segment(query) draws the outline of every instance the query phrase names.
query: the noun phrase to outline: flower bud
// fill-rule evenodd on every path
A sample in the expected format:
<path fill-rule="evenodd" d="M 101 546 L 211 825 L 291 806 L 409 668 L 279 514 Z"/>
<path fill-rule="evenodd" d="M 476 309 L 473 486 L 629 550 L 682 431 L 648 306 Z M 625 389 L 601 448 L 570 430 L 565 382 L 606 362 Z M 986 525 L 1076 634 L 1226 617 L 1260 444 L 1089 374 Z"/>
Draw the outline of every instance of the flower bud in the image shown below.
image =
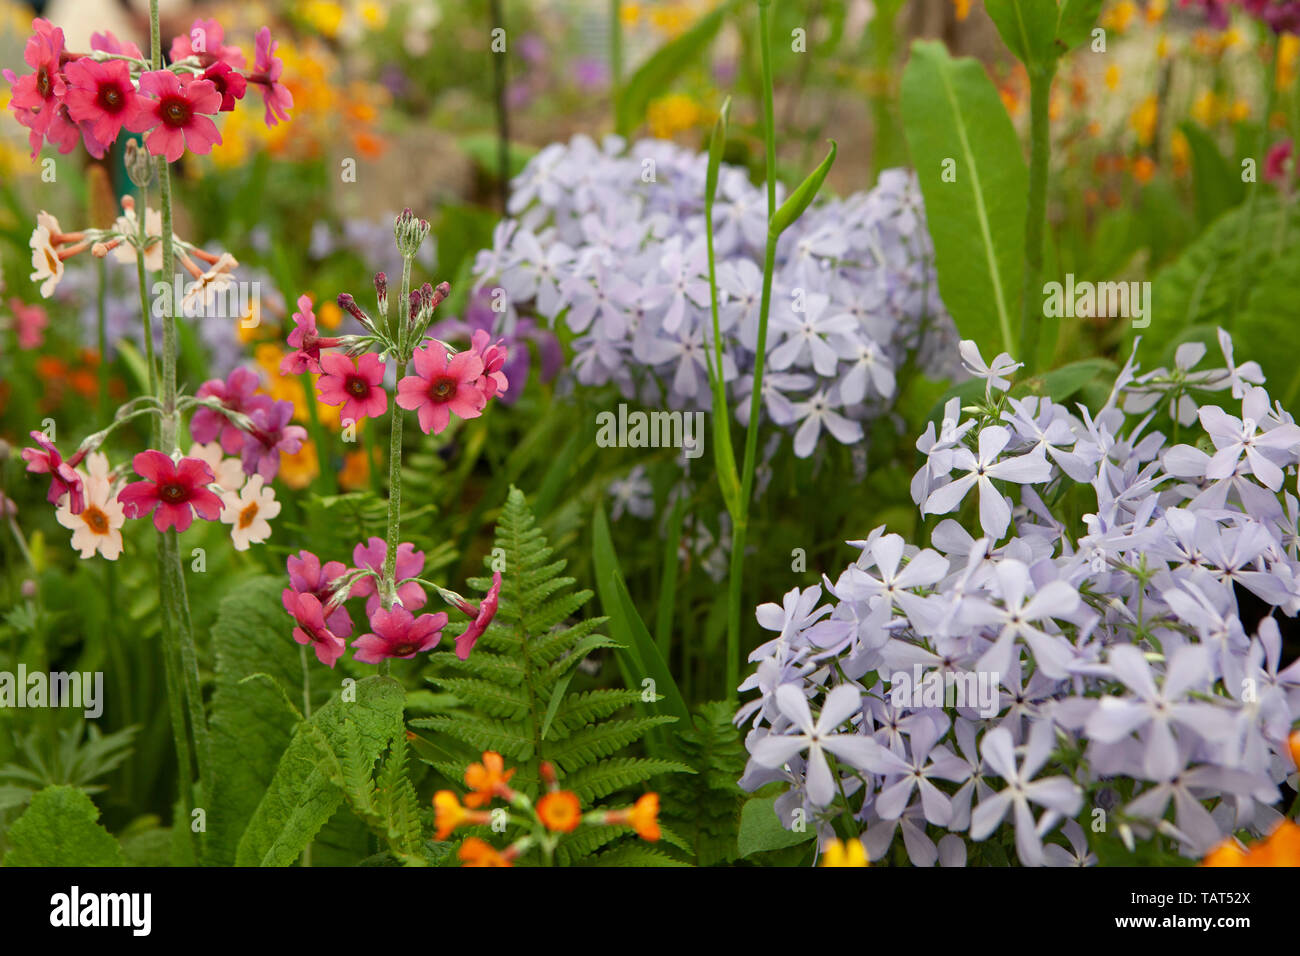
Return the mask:
<path fill-rule="evenodd" d="M 133 184 L 142 189 L 149 184 L 152 174 L 152 165 L 148 152 L 134 139 L 127 139 L 124 154 L 124 164 L 129 177 Z"/>
<path fill-rule="evenodd" d="M 364 326 L 368 330 L 373 331 L 374 327 L 371 320 L 355 302 L 353 296 L 347 293 L 340 293 L 337 298 L 338 305 Z"/>
<path fill-rule="evenodd" d="M 430 225 L 428 221 L 414 216 L 408 207 L 395 220 L 394 233 L 399 253 L 407 260 L 412 259 L 417 253 L 422 243 L 430 231 Z"/>
<path fill-rule="evenodd" d="M 374 281 L 377 297 L 379 313 L 383 319 L 387 319 L 388 310 L 387 291 L 387 275 L 383 272 L 379 272 L 374 276 Z"/>

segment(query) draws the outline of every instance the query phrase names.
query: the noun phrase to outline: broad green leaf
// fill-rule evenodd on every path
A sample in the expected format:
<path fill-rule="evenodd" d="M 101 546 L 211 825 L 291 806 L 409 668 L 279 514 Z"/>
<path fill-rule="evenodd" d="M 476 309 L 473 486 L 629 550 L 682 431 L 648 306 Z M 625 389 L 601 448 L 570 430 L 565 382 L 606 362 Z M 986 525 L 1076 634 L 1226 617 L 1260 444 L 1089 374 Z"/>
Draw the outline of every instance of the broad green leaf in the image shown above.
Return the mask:
<path fill-rule="evenodd" d="M 815 827 L 807 827 L 801 832 L 785 828 L 777 815 L 774 797 L 752 797 L 743 805 L 737 842 L 739 857 L 744 858 L 757 853 L 794 846 L 812 839 L 815 835 Z"/>
<path fill-rule="evenodd" d="M 10 848 L 4 858 L 4 867 L 117 867 L 125 865 L 122 852 L 116 839 L 98 823 L 99 810 L 86 794 L 72 786 L 56 785 L 35 793 L 27 809 L 8 830 L 6 838 Z"/>
<path fill-rule="evenodd" d="M 1190 147 L 1196 218 L 1203 228 L 1243 200 L 1246 187 L 1237 172 L 1229 167 L 1228 163 L 1213 140 L 1194 122 L 1183 122 L 1179 127 Z"/>
<path fill-rule="evenodd" d="M 1028 67 L 1037 68 L 1048 66 L 1056 59 L 1059 12 L 1055 0 L 985 0 L 985 7 L 1004 42 L 1016 57 Z"/>
<path fill-rule="evenodd" d="M 1025 394 L 1044 395 L 1059 403 L 1063 403 L 1089 382 L 1096 380 L 1113 381 L 1116 370 L 1115 364 L 1107 359 L 1094 358 L 1079 361 L 1048 372 L 1017 382 L 1012 391 L 1017 396 Z"/>
<path fill-rule="evenodd" d="M 1300 259 L 1293 253 L 1280 257 L 1273 268 L 1259 278 L 1253 286 L 1243 312 L 1233 327 L 1234 360 L 1239 364 L 1252 359 L 1258 361 L 1264 373 L 1272 397 L 1281 400 L 1284 408 L 1291 409 L 1300 389 L 1300 367 L 1293 349 L 1284 346 L 1296 341 L 1297 291 L 1300 286 Z"/>
<path fill-rule="evenodd" d="M 794 191 L 779 207 L 769 226 L 769 231 L 778 236 L 796 222 L 816 197 L 837 155 L 837 143 L 831 139 L 828 154 L 822 162 Z"/>
<path fill-rule="evenodd" d="M 1099 15 L 1104 0 L 1061 0 L 1056 33 L 1058 52 L 1064 54 L 1088 39 Z"/>
<path fill-rule="evenodd" d="M 615 111 L 617 132 L 621 135 L 629 135 L 642 123 L 648 103 L 653 99 L 664 94 L 674 79 L 692 64 L 699 62 L 738 0 L 729 0 L 701 18 L 682 34 L 663 45 L 648 58 L 620 89 Z"/>
<path fill-rule="evenodd" d="M 291 621 L 284 613 L 279 596 L 286 580 L 270 576 L 254 579 L 222 600 L 211 634 L 216 655 L 216 682 L 209 725 L 212 805 L 207 814 L 205 863 L 227 867 L 234 862 L 237 845 L 291 740 L 297 720 L 282 698 L 284 688 L 301 688 L 302 676 L 300 650 L 291 637 Z M 254 680 L 245 680 L 256 673 L 267 676 Z"/>
<path fill-rule="evenodd" d="M 1011 317 L 1018 314 L 1024 255 L 1024 234 L 1027 205 L 1027 171 L 1019 141 L 997 91 L 981 65 L 973 59 L 952 59 L 942 43 L 917 41 L 901 82 L 905 130 L 924 196 L 927 223 L 934 242 L 940 293 L 962 337 L 974 339 L 985 352 L 1016 351 Z"/>
<path fill-rule="evenodd" d="M 371 676 L 354 684 L 355 700 L 344 700 L 341 693 L 333 698 L 308 721 L 300 723 L 239 844 L 235 861 L 238 866 L 290 866 L 332 816 L 343 801 L 341 759 L 348 746 L 348 723 L 353 723 L 364 757 L 372 766 L 389 744 L 403 729 L 402 719 L 404 692 L 399 682 L 387 677 Z"/>

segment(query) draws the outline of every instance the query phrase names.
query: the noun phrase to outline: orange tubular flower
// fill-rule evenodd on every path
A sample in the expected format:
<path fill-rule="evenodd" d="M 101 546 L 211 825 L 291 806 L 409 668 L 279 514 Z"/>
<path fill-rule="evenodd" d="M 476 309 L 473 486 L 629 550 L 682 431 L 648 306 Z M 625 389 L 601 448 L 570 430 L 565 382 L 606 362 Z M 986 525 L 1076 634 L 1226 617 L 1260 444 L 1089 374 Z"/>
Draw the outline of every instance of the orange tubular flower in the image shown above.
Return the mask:
<path fill-rule="evenodd" d="M 459 850 L 458 855 L 464 867 L 512 867 L 513 865 L 508 855 L 502 854 L 485 841 L 475 837 L 470 837 L 464 841 Z"/>
<path fill-rule="evenodd" d="M 1201 862 L 1204 867 L 1300 867 L 1300 825 L 1285 819 L 1267 838 L 1244 849 L 1235 839 L 1229 839 L 1213 849 Z"/>
<path fill-rule="evenodd" d="M 476 808 L 485 805 L 498 796 L 507 801 L 514 795 L 507 784 L 515 772 L 514 768 L 505 771 L 503 757 L 496 752 L 488 751 L 482 754 L 482 763 L 471 763 L 465 773 L 465 784 L 473 791 L 465 797 L 465 806 Z"/>
<path fill-rule="evenodd" d="M 452 791 L 442 790 L 435 794 L 433 800 L 435 811 L 436 839 L 445 840 L 453 830 L 462 825 L 473 824 L 485 824 L 490 822 L 491 814 L 485 811 L 475 811 L 466 809 Z"/>
<path fill-rule="evenodd" d="M 651 792 L 645 794 L 637 800 L 633 807 L 625 810 L 608 811 L 604 818 L 605 824 L 631 826 L 641 838 L 651 842 L 657 841 L 661 835 L 657 820 L 659 808 L 659 799 L 657 793 Z"/>
<path fill-rule="evenodd" d="M 538 802 L 536 808 L 538 816 L 549 830 L 561 832 L 570 832 L 578 826 L 581 818 L 581 807 L 576 795 L 569 791 L 554 791 L 543 796 Z"/>

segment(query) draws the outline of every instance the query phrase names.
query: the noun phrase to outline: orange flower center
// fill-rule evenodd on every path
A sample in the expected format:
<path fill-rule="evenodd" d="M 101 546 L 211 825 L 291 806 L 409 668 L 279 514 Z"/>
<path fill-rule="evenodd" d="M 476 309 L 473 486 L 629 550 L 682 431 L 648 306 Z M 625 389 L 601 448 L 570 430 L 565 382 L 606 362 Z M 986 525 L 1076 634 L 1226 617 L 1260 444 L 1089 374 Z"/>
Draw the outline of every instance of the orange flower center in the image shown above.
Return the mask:
<path fill-rule="evenodd" d="M 239 515 L 238 524 L 238 529 L 245 529 L 249 527 L 256 518 L 259 510 L 257 502 L 253 502 L 242 509 Z"/>
<path fill-rule="evenodd" d="M 96 506 L 88 505 L 82 513 L 81 518 L 90 530 L 97 535 L 107 534 L 109 530 L 109 520 L 103 511 Z"/>

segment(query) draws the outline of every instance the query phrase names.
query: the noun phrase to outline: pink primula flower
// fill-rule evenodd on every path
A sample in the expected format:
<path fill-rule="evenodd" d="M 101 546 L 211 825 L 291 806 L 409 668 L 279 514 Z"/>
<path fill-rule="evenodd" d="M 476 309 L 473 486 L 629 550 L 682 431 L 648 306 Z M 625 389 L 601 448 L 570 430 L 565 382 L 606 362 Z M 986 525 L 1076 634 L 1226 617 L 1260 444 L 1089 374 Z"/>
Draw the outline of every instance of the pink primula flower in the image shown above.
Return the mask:
<path fill-rule="evenodd" d="M 332 596 L 331 585 L 348 570 L 342 562 L 333 561 L 322 564 L 318 556 L 302 549 L 298 554 L 289 556 L 286 563 L 291 586 L 282 592 L 282 602 L 291 615 L 297 594 L 312 594 L 324 607 Z M 353 623 L 346 609 L 340 605 L 328 614 L 327 622 L 331 631 L 345 638 L 352 635 Z"/>
<path fill-rule="evenodd" d="M 366 568 L 382 574 L 387 554 L 387 542 L 377 537 L 371 537 L 366 545 L 359 544 L 353 549 L 354 566 L 359 569 Z M 395 565 L 395 577 L 397 581 L 417 577 L 424 570 L 425 552 L 414 550 L 414 545 L 408 542 L 399 544 Z M 407 609 L 417 609 L 424 606 L 428 598 L 422 588 L 413 581 L 397 586 L 397 597 Z M 377 592 L 375 579 L 371 577 L 359 579 L 352 589 L 352 597 L 368 597 L 366 609 L 368 615 L 373 614 L 380 604 L 380 598 Z"/>
<path fill-rule="evenodd" d="M 293 633 L 294 640 L 299 644 L 312 646 L 320 662 L 332 668 L 346 650 L 346 642 L 332 631 L 326 623 L 321 603 L 315 595 L 308 593 L 285 592 L 292 596 L 285 599 L 285 607 L 296 623 Z"/>
<path fill-rule="evenodd" d="M 133 468 L 145 480 L 128 484 L 117 496 L 122 504 L 127 518 L 137 518 L 153 513 L 155 527 L 162 532 L 173 526 L 180 533 L 191 525 L 195 513 L 204 520 L 217 521 L 222 511 L 221 498 L 206 486 L 216 480 L 207 462 L 194 458 L 182 458 L 177 464 L 168 455 L 156 450 L 146 450 L 133 458 Z"/>
<path fill-rule="evenodd" d="M 441 640 L 441 630 L 449 620 L 447 614 L 442 612 L 415 617 L 402 606 L 394 606 L 390 611 L 376 610 L 369 616 L 372 632 L 364 634 L 352 643 L 357 661 L 376 664 L 383 660 L 392 658 L 409 659 L 421 652 L 433 649 Z"/>
<path fill-rule="evenodd" d="M 465 351 L 449 357 L 441 345 L 434 344 L 430 347 L 415 350 L 412 361 L 416 374 L 404 377 L 398 384 L 397 405 L 409 410 L 418 410 L 418 423 L 423 432 L 437 434 L 447 428 L 452 412 L 464 420 L 481 416 L 486 400 L 478 382 L 484 371 L 483 359 L 475 351 Z"/>
<path fill-rule="evenodd" d="M 129 64 L 120 60 L 97 62 L 88 56 L 68 64 L 65 73 L 68 85 L 65 101 L 71 119 L 82 124 L 88 124 L 90 133 L 99 143 L 109 144 L 115 141 L 124 122 L 135 113 L 137 96 L 131 78 Z"/>
<path fill-rule="evenodd" d="M 455 638 L 456 656 L 462 660 L 467 659 L 478 638 L 483 634 L 493 619 L 498 609 L 500 592 L 502 582 L 501 573 L 498 571 L 494 573 L 491 587 L 479 607 L 475 608 L 467 602 L 459 608 L 473 618 L 466 630 Z"/>
<path fill-rule="evenodd" d="M 81 453 L 75 454 L 72 459 L 64 461 L 54 444 L 42 432 L 33 430 L 29 435 L 41 448 L 23 448 L 22 457 L 27 463 L 27 472 L 50 475 L 51 482 L 46 501 L 57 504 L 64 494 L 70 495 L 69 504 L 73 514 L 80 514 L 84 507 L 84 489 L 82 479 L 75 469 L 83 457 Z"/>
<path fill-rule="evenodd" d="M 164 155 L 169 163 L 178 160 L 187 148 L 195 154 L 205 155 L 222 140 L 215 123 L 206 115 L 220 112 L 222 96 L 211 81 L 188 75 L 182 77 L 167 70 L 144 72 L 139 79 L 140 96 L 136 98 L 134 110 L 124 124 L 133 132 L 149 132 L 144 144 L 152 155 Z"/>
<path fill-rule="evenodd" d="M 366 417 L 378 417 L 386 411 L 388 403 L 387 394 L 383 387 L 384 365 L 373 353 L 362 354 L 356 362 L 341 353 L 324 353 L 319 359 L 322 375 L 316 383 L 321 402 L 334 406 L 342 405 L 339 419 L 357 421 Z"/>

